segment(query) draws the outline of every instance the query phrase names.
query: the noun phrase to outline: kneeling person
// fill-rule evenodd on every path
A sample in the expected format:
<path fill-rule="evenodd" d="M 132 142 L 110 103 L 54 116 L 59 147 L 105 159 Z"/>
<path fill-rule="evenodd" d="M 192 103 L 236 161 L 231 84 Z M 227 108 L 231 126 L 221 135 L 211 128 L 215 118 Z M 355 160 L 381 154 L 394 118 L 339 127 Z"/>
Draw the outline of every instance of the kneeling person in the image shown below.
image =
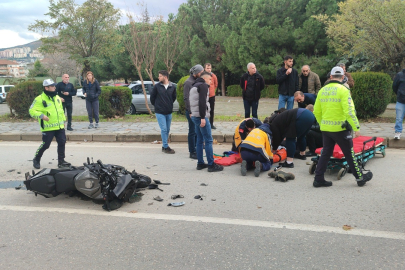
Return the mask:
<path fill-rule="evenodd" d="M 55 137 L 58 144 L 57 150 L 58 156 L 58 167 L 70 166 L 70 164 L 64 160 L 65 156 L 65 148 L 66 138 L 64 126 L 65 118 L 63 107 L 61 99 L 57 94 L 55 84 L 50 78 L 43 81 L 44 90 L 43 93 L 35 98 L 29 110 L 30 116 L 38 120 L 41 128 L 42 136 L 42 143 L 38 149 L 33 160 L 33 167 L 40 170 L 40 160 L 45 150 L 48 149 L 54 137 Z"/>
<path fill-rule="evenodd" d="M 270 118 L 266 118 L 263 124 L 259 127 L 252 130 L 246 138 L 240 145 L 241 151 L 240 150 L 242 161 L 241 170 L 241 174 L 245 177 L 247 170 L 255 168 L 254 174 L 257 178 L 260 174 L 260 171 L 269 171 L 273 162 L 273 154 L 271 150 L 271 134 L 270 126 L 268 122 Z"/>
<path fill-rule="evenodd" d="M 238 126 L 236 127 L 232 145 L 232 151 L 239 151 L 239 147 L 243 140 L 247 137 L 251 130 L 258 127 L 262 125 L 262 123 L 259 119 L 255 118 L 247 118 L 240 122 Z"/>

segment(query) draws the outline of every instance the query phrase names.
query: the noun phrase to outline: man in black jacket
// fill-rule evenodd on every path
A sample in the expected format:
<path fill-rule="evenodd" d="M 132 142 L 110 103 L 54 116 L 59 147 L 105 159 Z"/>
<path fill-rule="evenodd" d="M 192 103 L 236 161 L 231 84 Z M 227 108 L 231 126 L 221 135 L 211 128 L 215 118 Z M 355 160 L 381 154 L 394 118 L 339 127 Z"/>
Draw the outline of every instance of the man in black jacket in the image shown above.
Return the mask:
<path fill-rule="evenodd" d="M 299 90 L 299 79 L 297 70 L 293 68 L 293 58 L 290 56 L 284 56 L 284 66 L 277 71 L 276 82 L 279 86 L 278 92 L 279 94 L 279 102 L 278 109 L 285 108 L 287 102 L 287 110 L 292 109 L 294 104 L 294 93 Z"/>
<path fill-rule="evenodd" d="M 397 96 L 396 109 L 396 117 L 395 130 L 395 134 L 394 139 L 399 140 L 401 136 L 402 130 L 402 125 L 405 113 L 405 69 L 404 69 L 396 75 L 394 79 L 393 85 L 392 87 L 394 92 Z"/>
<path fill-rule="evenodd" d="M 185 105 L 185 114 L 188 121 L 189 128 L 188 135 L 188 141 L 189 155 L 191 159 L 197 159 L 196 146 L 197 136 L 195 131 L 195 127 L 194 123 L 191 118 L 191 113 L 189 99 L 189 92 L 196 80 L 203 73 L 204 69 L 201 65 L 197 64 L 190 69 L 190 76 L 185 82 L 183 88 L 183 97 Z"/>
<path fill-rule="evenodd" d="M 168 146 L 168 139 L 169 135 L 173 109 L 173 104 L 176 99 L 176 87 L 168 80 L 169 76 L 168 72 L 165 70 L 160 70 L 158 78 L 160 82 L 156 83 L 151 92 L 150 97 L 151 104 L 155 106 L 155 113 L 159 126 L 161 130 L 162 144 L 162 152 L 169 154 L 173 154 L 176 152 Z"/>
<path fill-rule="evenodd" d="M 76 96 L 77 92 L 72 83 L 69 82 L 69 75 L 67 74 L 63 74 L 62 78 L 62 82 L 59 82 L 56 86 L 56 90 L 57 94 L 61 97 L 62 102 L 64 111 L 65 113 L 67 110 L 67 117 L 68 121 L 67 130 L 72 131 L 73 131 L 72 126 L 71 128 L 72 122 L 72 113 L 73 107 L 72 100 L 72 96 Z"/>
<path fill-rule="evenodd" d="M 254 118 L 258 118 L 257 111 L 260 97 L 261 93 L 265 86 L 263 77 L 257 72 L 256 67 L 254 63 L 249 63 L 247 66 L 247 73 L 243 74 L 240 81 L 240 86 L 243 91 L 243 99 L 245 111 L 245 118 L 250 118 L 250 110 L 252 110 L 252 115 Z"/>

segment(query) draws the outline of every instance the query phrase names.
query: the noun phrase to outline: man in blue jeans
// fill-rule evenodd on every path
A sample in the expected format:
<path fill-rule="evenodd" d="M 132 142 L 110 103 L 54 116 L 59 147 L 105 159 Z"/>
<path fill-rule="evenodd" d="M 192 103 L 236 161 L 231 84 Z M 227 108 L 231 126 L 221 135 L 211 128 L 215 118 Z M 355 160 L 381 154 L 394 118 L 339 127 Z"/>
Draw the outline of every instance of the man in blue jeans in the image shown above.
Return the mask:
<path fill-rule="evenodd" d="M 211 126 L 209 120 L 210 113 L 209 94 L 209 87 L 212 78 L 210 73 L 206 72 L 203 72 L 200 78 L 197 78 L 189 93 L 189 101 L 191 113 L 191 118 L 195 125 L 195 129 L 197 136 L 197 142 L 196 149 L 198 162 L 197 163 L 197 170 L 201 170 L 208 167 L 208 172 L 215 172 L 224 170 L 222 166 L 214 163 L 213 150 L 212 143 L 213 145 L 213 139 L 211 133 Z M 205 144 L 205 150 L 208 164 L 205 163 L 203 157 L 203 141 Z"/>
<path fill-rule="evenodd" d="M 199 78 L 202 73 L 205 69 L 201 65 L 197 64 L 190 69 L 190 76 L 185 82 L 183 88 L 183 95 L 185 106 L 185 114 L 188 121 L 189 126 L 188 137 L 188 144 L 190 156 L 191 159 L 197 159 L 196 146 L 197 137 L 195 131 L 195 127 L 194 123 L 191 118 L 191 113 L 190 109 L 189 96 L 190 90 L 195 82 L 197 78 Z"/>
<path fill-rule="evenodd" d="M 299 79 L 297 70 L 293 68 L 293 58 L 290 56 L 284 56 L 284 66 L 280 68 L 277 72 L 276 78 L 276 82 L 279 86 L 278 88 L 279 98 L 279 102 L 278 109 L 285 108 L 287 102 L 287 110 L 292 109 L 294 104 L 294 93 L 299 90 Z"/>
<path fill-rule="evenodd" d="M 397 97 L 396 108 L 396 117 L 395 130 L 395 134 L 394 139 L 399 140 L 401 136 L 402 130 L 402 125 L 405 113 L 405 70 L 404 68 L 401 72 L 397 73 L 397 74 L 394 79 L 392 88 Z"/>
<path fill-rule="evenodd" d="M 150 94 L 150 99 L 151 103 L 155 108 L 155 113 L 159 126 L 161 130 L 162 144 L 162 152 L 169 154 L 173 154 L 176 152 L 168 146 L 168 139 L 169 135 L 173 109 L 173 104 L 176 99 L 176 87 L 168 80 L 169 76 L 168 72 L 165 70 L 160 70 L 158 76 L 159 82 L 155 84 Z"/>

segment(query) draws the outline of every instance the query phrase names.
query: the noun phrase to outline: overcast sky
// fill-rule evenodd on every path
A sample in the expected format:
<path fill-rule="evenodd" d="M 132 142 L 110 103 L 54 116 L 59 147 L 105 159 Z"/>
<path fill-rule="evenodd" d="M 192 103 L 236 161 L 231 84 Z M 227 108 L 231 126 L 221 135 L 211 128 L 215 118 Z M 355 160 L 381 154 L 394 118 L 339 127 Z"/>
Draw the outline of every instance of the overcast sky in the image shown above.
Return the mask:
<path fill-rule="evenodd" d="M 38 20 L 45 20 L 50 18 L 44 15 L 48 12 L 49 0 L 0 0 L 0 9 L 1 13 L 0 20 L 0 49 L 21 45 L 37 40 L 41 37 L 39 34 L 28 31 L 28 26 Z M 187 2 L 187 0 L 148 0 L 143 2 L 147 4 L 148 11 L 151 16 L 162 15 L 166 17 L 170 13 L 176 14 L 180 4 Z M 124 14 L 129 10 L 134 11 L 138 10 L 136 4 L 143 1 L 131 0 L 109 0 L 115 6 L 113 7 L 121 9 Z M 76 0 L 76 3 L 81 4 L 86 0 Z"/>

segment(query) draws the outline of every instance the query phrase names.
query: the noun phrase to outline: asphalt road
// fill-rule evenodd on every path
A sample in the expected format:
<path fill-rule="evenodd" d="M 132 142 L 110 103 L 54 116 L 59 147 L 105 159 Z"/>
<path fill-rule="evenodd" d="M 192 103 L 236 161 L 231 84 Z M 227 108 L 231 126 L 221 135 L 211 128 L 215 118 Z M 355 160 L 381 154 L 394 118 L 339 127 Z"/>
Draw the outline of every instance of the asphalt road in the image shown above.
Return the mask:
<path fill-rule="evenodd" d="M 294 169 L 289 170 L 297 175 L 295 180 L 284 183 L 276 182 L 264 173 L 256 179 L 250 171 L 246 177 L 241 177 L 239 165 L 224 168 L 223 172 L 213 173 L 195 170 L 196 163 L 187 158 L 187 144 L 170 144 L 176 151 L 175 156 L 161 153 L 161 145 L 134 143 L 83 143 L 68 142 L 66 159 L 78 166 L 89 156 L 107 163 L 119 164 L 172 185 L 162 186 L 163 192 L 156 190 L 144 190 L 141 200 L 112 212 L 103 211 L 100 205 L 63 194 L 49 200 L 25 190 L 0 189 L 0 269 L 208 269 L 405 269 L 405 243 L 404 210 L 405 202 L 404 197 L 405 185 L 402 167 L 397 165 L 405 163 L 405 154 L 404 150 L 388 149 L 386 158 L 379 156 L 369 161 L 366 168 L 371 169 L 375 177 L 362 188 L 357 187 L 352 175 L 347 175 L 341 180 L 336 180 L 336 172 L 326 177 L 334 182 L 333 187 L 317 189 L 313 188 L 306 161 L 296 160 Z M 39 143 L 23 142 L 0 142 L 3 158 L 0 170 L 0 184 L 13 180 L 23 180 L 23 174 L 32 169 L 31 159 Z M 45 152 L 41 164 L 45 167 L 56 167 L 56 143 Z M 167 206 L 172 194 L 183 194 L 185 205 L 177 208 Z M 230 145 L 214 145 L 214 153 L 220 153 L 229 149 Z M 163 198 L 163 202 L 154 201 L 153 197 L 158 195 Z M 194 195 L 202 195 L 204 200 L 194 200 Z M 348 224 L 352 229 L 347 231 L 342 228 Z"/>

